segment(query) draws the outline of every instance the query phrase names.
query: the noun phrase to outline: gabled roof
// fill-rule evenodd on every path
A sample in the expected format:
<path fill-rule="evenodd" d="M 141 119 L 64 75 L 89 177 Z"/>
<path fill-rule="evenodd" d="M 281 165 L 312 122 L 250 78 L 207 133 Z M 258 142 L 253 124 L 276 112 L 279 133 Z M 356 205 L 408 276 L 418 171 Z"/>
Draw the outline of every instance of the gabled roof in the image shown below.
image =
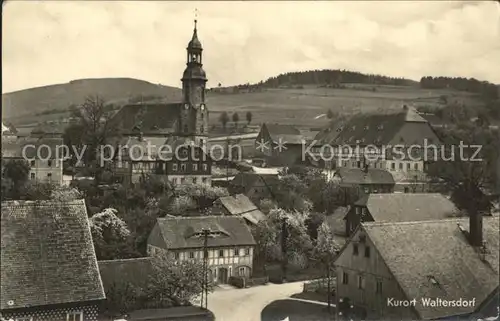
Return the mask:
<path fill-rule="evenodd" d="M 235 216 L 201 216 L 197 217 L 157 218 L 157 223 L 148 240 L 149 244 L 168 249 L 178 249 L 199 248 L 203 247 L 204 238 L 201 235 L 204 228 L 208 229 L 212 235 L 208 239 L 208 246 L 213 247 L 234 246 L 255 245 L 255 241 L 250 231 L 243 218 Z"/>
<path fill-rule="evenodd" d="M 304 139 L 304 137 L 298 129 L 291 125 L 275 124 L 266 124 L 262 125 L 265 126 L 274 143 L 278 143 L 281 139 L 282 142 L 286 142 L 288 144 L 301 144 Z"/>
<path fill-rule="evenodd" d="M 64 149 L 60 146 L 63 146 L 63 138 L 47 138 L 23 137 L 3 142 L 1 148 L 3 157 L 12 158 L 24 158 L 28 159 L 35 158 L 41 158 L 45 159 L 48 157 L 55 160 L 57 155 L 61 160 L 64 156 Z M 23 148 L 24 150 L 24 156 L 23 153 Z"/>
<path fill-rule="evenodd" d="M 350 168 L 342 167 L 337 170 L 335 174 L 341 177 L 341 184 L 351 185 L 356 184 L 396 184 L 391 173 L 385 170 L 381 169 L 374 169 L 370 168 L 365 171 L 365 170 L 357 168 Z"/>
<path fill-rule="evenodd" d="M 460 215 L 460 212 L 455 205 L 451 201 L 441 194 L 437 193 L 388 193 L 386 194 L 369 194 L 364 196 L 355 203 L 355 205 L 366 206 L 375 222 L 397 222 L 420 221 L 439 219 L 444 219 Z"/>
<path fill-rule="evenodd" d="M 121 132 L 129 134 L 142 132 L 144 134 L 169 134 L 177 132 L 177 123 L 183 105 L 180 101 L 175 103 L 161 104 L 132 104 L 123 106 L 112 118 L 112 125 L 120 129 Z"/>
<path fill-rule="evenodd" d="M 372 144 L 378 146 L 385 144 L 389 144 L 390 142 L 403 126 L 407 122 L 427 124 L 427 121 L 419 115 L 415 109 L 411 107 L 407 107 L 393 111 L 389 111 L 373 113 L 362 113 L 352 116 L 348 121 L 333 124 L 329 126 L 332 129 L 323 134 L 328 144 L 339 145 L 353 145 L 358 143 L 362 145 L 367 145 Z"/>
<path fill-rule="evenodd" d="M 243 187 L 245 189 L 245 193 L 254 187 L 266 187 L 271 188 L 279 184 L 279 179 L 277 174 L 266 174 L 250 173 L 244 172 L 246 173 L 238 173 L 231 182 L 231 185 Z"/>
<path fill-rule="evenodd" d="M 71 202 L 35 201 L 16 201 L 2 202 L 1 217 L 1 310 L 10 309 L 99 300 L 105 299 L 103 287 L 100 276 L 93 244 L 85 202 L 81 200 Z"/>
<path fill-rule="evenodd" d="M 241 216 L 251 223 L 256 224 L 265 218 L 265 216 L 250 199 L 246 196 L 242 194 L 238 194 L 233 196 L 227 196 L 219 198 L 218 202 L 232 215 L 239 215 Z"/>
<path fill-rule="evenodd" d="M 437 297 L 446 300 L 476 300 L 476 305 L 467 307 L 433 307 L 417 304 L 416 309 L 422 319 L 433 319 L 448 316 L 470 313 L 479 305 L 499 286 L 499 222 L 497 218 L 484 218 L 483 223 L 484 239 L 486 243 L 487 252 L 484 261 L 477 250 L 470 246 L 465 235 L 460 229 L 468 230 L 468 219 L 455 219 L 419 222 L 381 223 L 363 223 L 362 228 L 367 234 L 389 269 L 405 293 L 408 299 L 433 298 Z"/>

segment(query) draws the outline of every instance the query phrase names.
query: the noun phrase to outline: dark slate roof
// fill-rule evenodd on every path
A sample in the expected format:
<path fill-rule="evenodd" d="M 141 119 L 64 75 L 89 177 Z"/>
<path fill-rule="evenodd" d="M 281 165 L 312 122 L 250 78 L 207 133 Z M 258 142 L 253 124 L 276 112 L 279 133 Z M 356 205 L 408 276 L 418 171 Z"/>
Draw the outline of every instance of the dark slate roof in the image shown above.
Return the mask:
<path fill-rule="evenodd" d="M 330 135 L 323 133 L 325 142 L 334 145 L 353 145 L 357 143 L 364 145 L 372 144 L 377 145 L 389 144 L 405 123 L 409 122 L 418 123 L 428 123 L 425 119 L 420 116 L 414 108 L 409 107 L 403 108 L 396 111 L 391 111 L 372 113 L 362 113 L 355 115 L 345 122 L 335 123 L 330 126 Z"/>
<path fill-rule="evenodd" d="M 1 310 L 9 309 L 50 305 L 57 304 L 101 300 L 105 298 L 103 287 L 96 259 L 85 202 L 81 200 L 70 202 L 34 201 L 16 201 L 2 202 L 1 223 Z"/>
<path fill-rule="evenodd" d="M 178 121 L 183 104 L 180 101 L 175 103 L 161 104 L 162 103 L 152 104 L 132 104 L 123 106 L 113 117 L 111 122 L 113 126 L 120 129 L 122 133 L 138 133 L 142 132 L 144 134 L 170 134 L 176 132 Z"/>
<path fill-rule="evenodd" d="M 219 198 L 217 202 L 219 202 L 230 214 L 235 215 L 240 215 L 251 223 L 256 224 L 265 218 L 265 216 L 250 199 L 246 196 L 242 194 L 238 194 L 233 196 L 227 196 Z"/>
<path fill-rule="evenodd" d="M 51 159 L 55 159 L 59 148 L 60 160 L 63 156 L 64 149 L 57 146 L 63 146 L 63 138 L 45 138 L 23 137 L 7 141 L 5 139 L 2 145 L 2 156 L 10 158 L 19 158 L 26 157 L 27 159 L 40 157 L 45 159 L 50 156 Z M 23 156 L 23 149 L 26 145 L 25 154 Z M 28 146 L 30 145 L 34 145 L 34 147 Z"/>
<path fill-rule="evenodd" d="M 144 288 L 148 283 L 148 278 L 153 271 L 152 261 L 152 257 L 145 257 L 139 258 L 113 260 L 106 260 L 98 262 L 99 269 L 105 291 L 109 289 L 115 284 L 127 282 L 133 285 Z"/>
<path fill-rule="evenodd" d="M 196 235 L 206 228 L 212 232 L 220 234 L 208 238 L 208 247 L 255 245 L 255 241 L 250 231 L 243 218 L 234 216 L 199 216 L 195 217 L 159 218 L 148 240 L 148 244 L 150 244 L 164 248 L 171 249 L 198 248 L 203 247 L 204 238 Z"/>
<path fill-rule="evenodd" d="M 355 203 L 357 205 L 366 206 L 371 215 L 376 222 L 396 222 L 419 221 L 449 218 L 455 216 L 459 216 L 460 212 L 454 204 L 447 198 L 441 194 L 437 193 L 390 193 L 386 194 L 373 194 L 365 195 Z"/>
<path fill-rule="evenodd" d="M 356 168 L 348 168 L 342 167 L 336 171 L 335 175 L 339 175 L 341 179 L 341 184 L 353 185 L 354 184 L 395 184 L 392 174 L 390 172 L 383 169 L 374 169 L 370 168 L 366 171 L 362 169 Z"/>
<path fill-rule="evenodd" d="M 286 144 L 302 144 L 304 137 L 298 129 L 291 125 L 275 124 L 264 124 L 266 127 L 274 143 L 278 143 L 281 137 L 282 142 L 286 142 Z"/>
<path fill-rule="evenodd" d="M 233 179 L 230 184 L 233 186 L 243 187 L 245 192 L 248 192 L 251 188 L 256 187 L 266 187 L 270 189 L 270 191 L 279 184 L 279 180 L 278 175 L 274 174 L 266 174 L 250 173 L 246 172 L 244 173 L 238 173 Z"/>
<path fill-rule="evenodd" d="M 476 306 L 468 307 L 442 307 L 438 308 L 417 304 L 416 309 L 422 319 L 433 319 L 448 316 L 470 313 L 488 297 L 499 285 L 499 219 L 490 217 L 483 220 L 483 232 L 486 243 L 487 255 L 483 261 L 480 254 L 470 245 L 461 229 L 468 230 L 468 219 L 455 219 L 419 222 L 381 223 L 363 223 L 363 228 L 406 295 L 408 299 L 427 297 L 438 297 L 444 300 L 455 300 L 462 299 L 467 300 L 476 299 Z"/>

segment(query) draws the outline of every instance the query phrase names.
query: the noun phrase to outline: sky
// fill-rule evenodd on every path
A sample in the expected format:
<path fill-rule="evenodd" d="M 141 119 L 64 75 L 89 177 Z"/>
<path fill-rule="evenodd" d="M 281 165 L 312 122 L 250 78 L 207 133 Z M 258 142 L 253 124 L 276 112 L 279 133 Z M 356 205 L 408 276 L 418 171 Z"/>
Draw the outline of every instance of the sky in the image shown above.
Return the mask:
<path fill-rule="evenodd" d="M 201 2 L 107 1 L 10 1 L 4 4 L 2 24 L 2 93 L 34 87 L 62 83 L 82 78 L 128 77 L 179 87 L 186 60 L 185 48 L 191 37 L 196 9 L 198 22 L 198 34 L 204 48 L 203 64 L 209 80 L 208 88 L 220 83 L 224 86 L 256 82 L 286 72 L 316 69 L 343 69 L 419 80 L 423 76 L 472 77 L 500 84 L 500 4 L 494 1 L 380 1 L 361 2 L 319 1 Z"/>

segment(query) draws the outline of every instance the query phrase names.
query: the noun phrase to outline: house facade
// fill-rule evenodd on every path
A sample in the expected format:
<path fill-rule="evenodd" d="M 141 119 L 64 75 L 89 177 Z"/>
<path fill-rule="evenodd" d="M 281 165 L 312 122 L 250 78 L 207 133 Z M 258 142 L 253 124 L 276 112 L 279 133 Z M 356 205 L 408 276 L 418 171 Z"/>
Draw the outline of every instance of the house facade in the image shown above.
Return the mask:
<path fill-rule="evenodd" d="M 249 197 L 252 201 L 257 202 L 263 199 L 274 199 L 274 194 L 279 184 L 279 180 L 278 175 L 274 174 L 241 173 L 238 173 L 229 184 L 228 190 L 231 195 L 239 194 L 243 194 Z"/>
<path fill-rule="evenodd" d="M 85 204 L 83 200 L 69 202 L 35 201 L 16 201 L 2 202 L 1 221 L 1 246 L 2 250 L 1 271 L 2 282 L 1 297 L 1 314 L 4 319 L 39 321 L 58 321 L 62 320 L 81 321 L 94 321 L 98 319 L 99 305 L 106 298 L 100 276 L 95 253 Z"/>
<path fill-rule="evenodd" d="M 400 222 L 421 221 L 439 219 L 444 219 L 461 215 L 460 211 L 456 207 L 451 201 L 441 194 L 436 193 L 404 194 L 392 193 L 394 194 L 371 194 L 363 196 L 350 207 L 344 218 L 345 221 L 346 235 L 351 235 L 362 222 Z"/>
<path fill-rule="evenodd" d="M 333 180 L 338 182 L 342 187 L 359 187 L 364 194 L 377 193 L 390 193 L 394 192 L 395 182 L 392 175 L 389 171 L 382 169 L 374 169 L 366 168 L 362 169 L 356 168 L 340 168 L 334 173 Z"/>
<path fill-rule="evenodd" d="M 484 218 L 484 225 L 474 223 L 468 219 L 456 218 L 452 219 L 417 222 L 378 223 L 362 223 L 344 247 L 335 262 L 337 277 L 337 300 L 340 307 L 346 302 L 354 308 L 341 308 L 339 312 L 353 319 L 363 318 L 371 320 L 432 320 L 441 319 L 456 320 L 465 319 L 472 314 L 481 315 L 491 308 L 491 298 L 495 296 L 498 288 L 498 261 L 499 257 L 498 230 L 498 219 Z M 425 300 L 438 298 L 448 302 L 467 302 L 461 306 L 444 305 L 436 306 L 425 304 Z M 484 246 L 476 246 L 482 242 Z"/>
<path fill-rule="evenodd" d="M 228 283 L 229 277 L 238 276 L 250 278 L 252 275 L 254 250 L 256 243 L 244 219 L 240 217 L 226 216 L 200 216 L 197 217 L 159 218 L 148 239 L 147 251 L 149 255 L 167 255 L 174 260 L 182 261 L 187 260 L 202 261 L 204 257 L 204 229 L 208 230 L 207 241 L 207 259 L 209 279 L 216 283 Z"/>
<path fill-rule="evenodd" d="M 59 138 L 37 138 L 30 137 L 26 138 L 17 138 L 10 140 L 3 140 L 2 145 L 2 158 L 7 161 L 12 160 L 23 160 L 29 163 L 30 169 L 28 178 L 34 182 L 47 183 L 51 183 L 59 185 L 63 185 L 63 163 L 64 157 L 63 140 Z"/>

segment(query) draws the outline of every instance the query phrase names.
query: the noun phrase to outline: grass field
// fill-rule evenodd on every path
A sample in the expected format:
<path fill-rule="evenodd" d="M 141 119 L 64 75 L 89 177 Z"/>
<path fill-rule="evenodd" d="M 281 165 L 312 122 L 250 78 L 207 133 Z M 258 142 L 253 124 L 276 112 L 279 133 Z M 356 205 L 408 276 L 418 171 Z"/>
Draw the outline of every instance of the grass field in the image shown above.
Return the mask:
<path fill-rule="evenodd" d="M 225 111 L 230 114 L 238 112 L 240 120 L 240 126 L 246 123 L 245 114 L 249 111 L 253 114 L 252 125 L 259 125 L 265 122 L 272 123 L 293 124 L 300 128 L 320 128 L 327 124 L 328 120 L 325 115 L 330 108 L 335 113 L 346 114 L 400 108 L 404 104 L 409 104 L 415 106 L 431 106 L 436 107 L 443 106 L 440 96 L 447 96 L 448 103 L 463 103 L 470 106 L 481 105 L 480 101 L 473 94 L 449 90 L 423 90 L 418 87 L 406 86 L 376 86 L 357 84 L 348 84 L 346 89 L 322 88 L 315 86 L 306 86 L 302 89 L 270 89 L 259 92 L 230 94 L 207 92 L 207 105 L 210 111 L 210 126 L 222 127 L 219 121 L 220 114 Z M 10 119 L 16 126 L 48 121 L 56 121 L 68 117 L 66 112 L 52 114 L 24 116 Z M 228 129 L 232 126 L 232 122 L 228 122 Z"/>

